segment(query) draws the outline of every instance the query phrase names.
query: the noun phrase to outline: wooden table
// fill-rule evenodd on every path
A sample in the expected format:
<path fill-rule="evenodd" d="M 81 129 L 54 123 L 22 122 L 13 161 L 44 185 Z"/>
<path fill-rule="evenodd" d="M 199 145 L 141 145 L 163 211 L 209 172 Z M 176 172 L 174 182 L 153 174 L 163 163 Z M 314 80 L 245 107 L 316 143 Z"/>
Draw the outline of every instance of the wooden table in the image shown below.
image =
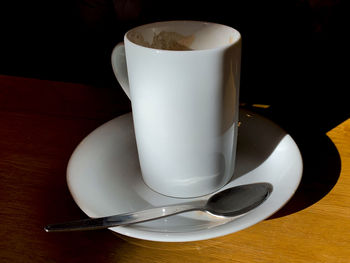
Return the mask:
<path fill-rule="evenodd" d="M 45 233 L 43 227 L 48 223 L 81 218 L 85 216 L 74 202 L 67 188 L 65 174 L 66 166 L 72 152 L 79 142 L 94 129 L 103 123 L 130 110 L 130 103 L 119 89 L 99 89 L 85 85 L 4 76 L 0 76 L 0 252 L 0 262 L 211 262 L 350 262 L 350 118 L 344 121 L 327 133 L 307 138 L 295 134 L 303 155 L 305 168 L 302 182 L 296 194 L 286 206 L 272 217 L 249 228 L 227 236 L 205 241 L 185 243 L 160 243 L 143 241 L 119 236 L 108 230 L 67 233 Z"/>

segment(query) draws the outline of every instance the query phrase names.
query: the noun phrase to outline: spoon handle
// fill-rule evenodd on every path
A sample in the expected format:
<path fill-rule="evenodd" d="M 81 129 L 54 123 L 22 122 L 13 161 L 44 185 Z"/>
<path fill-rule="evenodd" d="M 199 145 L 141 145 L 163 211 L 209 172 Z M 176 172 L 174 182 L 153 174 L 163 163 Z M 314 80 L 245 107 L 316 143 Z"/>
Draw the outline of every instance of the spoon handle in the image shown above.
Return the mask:
<path fill-rule="evenodd" d="M 186 204 L 180 204 L 169 206 L 162 207 L 158 207 L 136 212 L 127 213 L 105 217 L 79 220 L 63 223 L 56 224 L 52 224 L 48 225 L 44 228 L 46 232 L 55 232 L 74 231 L 93 230 L 125 225 L 143 222 L 168 216 L 184 212 L 198 210 L 202 210 L 204 206 L 203 207 L 203 202 L 193 202 Z"/>

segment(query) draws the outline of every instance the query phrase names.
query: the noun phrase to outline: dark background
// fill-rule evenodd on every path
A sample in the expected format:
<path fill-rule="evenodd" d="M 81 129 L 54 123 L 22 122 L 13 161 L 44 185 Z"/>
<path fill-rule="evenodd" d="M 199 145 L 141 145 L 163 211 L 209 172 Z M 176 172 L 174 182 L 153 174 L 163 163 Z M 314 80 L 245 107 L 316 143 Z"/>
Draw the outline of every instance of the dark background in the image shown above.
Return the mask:
<path fill-rule="evenodd" d="M 347 97 L 349 84 L 346 74 L 349 69 L 347 51 L 349 44 L 347 40 L 349 32 L 348 24 L 349 10 L 345 2 L 340 0 L 246 1 L 189 1 L 179 0 L 175 1 L 109 0 L 57 0 L 41 1 L 12 1 L 0 3 L 0 74 L 11 75 L 89 84 L 99 88 L 119 88 L 111 69 L 110 56 L 113 47 L 122 40 L 125 32 L 132 27 L 146 23 L 165 20 L 184 19 L 208 21 L 226 24 L 238 29 L 242 33 L 243 42 L 241 92 L 241 102 L 250 103 L 270 104 L 274 114 L 283 124 L 283 120 L 288 120 L 289 125 L 307 125 L 323 133 L 350 116 Z M 127 100 L 126 96 L 121 95 L 121 100 Z"/>

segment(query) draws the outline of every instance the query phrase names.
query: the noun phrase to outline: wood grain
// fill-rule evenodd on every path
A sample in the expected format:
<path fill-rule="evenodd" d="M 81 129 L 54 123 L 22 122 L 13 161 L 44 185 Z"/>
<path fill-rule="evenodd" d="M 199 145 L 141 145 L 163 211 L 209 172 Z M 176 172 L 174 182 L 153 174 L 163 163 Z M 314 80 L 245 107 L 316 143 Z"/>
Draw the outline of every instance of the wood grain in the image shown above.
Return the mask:
<path fill-rule="evenodd" d="M 100 231 L 50 234 L 44 232 L 43 228 L 47 223 L 80 218 L 84 216 L 71 197 L 66 185 L 65 172 L 70 155 L 79 142 L 94 129 L 106 121 L 131 110 L 130 105 L 126 97 L 119 90 L 99 89 L 84 85 L 4 76 L 0 77 L 0 262 L 189 262 L 350 262 L 350 118 L 327 133 L 326 142 L 332 146 L 323 148 L 322 143 L 314 154 L 314 163 L 322 162 L 335 178 L 309 184 L 307 179 L 287 206 L 274 216 L 243 231 L 222 237 L 205 241 L 185 243 L 161 243 L 142 241 L 117 235 L 107 230 Z M 312 169 L 308 169 L 306 176 L 317 182 L 317 174 L 313 175 Z M 323 189 L 329 189 L 316 197 L 313 193 Z M 334 158 L 339 160 L 338 167 L 334 167 Z M 330 149 L 335 151 L 327 155 Z"/>

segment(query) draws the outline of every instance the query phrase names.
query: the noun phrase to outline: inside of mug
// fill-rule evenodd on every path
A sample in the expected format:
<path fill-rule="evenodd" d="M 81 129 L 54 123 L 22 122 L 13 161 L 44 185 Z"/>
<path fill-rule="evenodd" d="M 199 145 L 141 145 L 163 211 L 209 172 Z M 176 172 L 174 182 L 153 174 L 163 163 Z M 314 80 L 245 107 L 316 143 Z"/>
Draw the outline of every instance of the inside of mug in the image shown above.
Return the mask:
<path fill-rule="evenodd" d="M 126 34 L 126 38 L 135 44 L 150 48 L 170 50 L 201 50 L 218 48 L 230 45 L 238 41 L 240 38 L 239 32 L 232 28 L 224 25 L 212 23 L 192 21 L 170 21 L 168 22 L 161 22 L 149 24 L 134 28 Z"/>

